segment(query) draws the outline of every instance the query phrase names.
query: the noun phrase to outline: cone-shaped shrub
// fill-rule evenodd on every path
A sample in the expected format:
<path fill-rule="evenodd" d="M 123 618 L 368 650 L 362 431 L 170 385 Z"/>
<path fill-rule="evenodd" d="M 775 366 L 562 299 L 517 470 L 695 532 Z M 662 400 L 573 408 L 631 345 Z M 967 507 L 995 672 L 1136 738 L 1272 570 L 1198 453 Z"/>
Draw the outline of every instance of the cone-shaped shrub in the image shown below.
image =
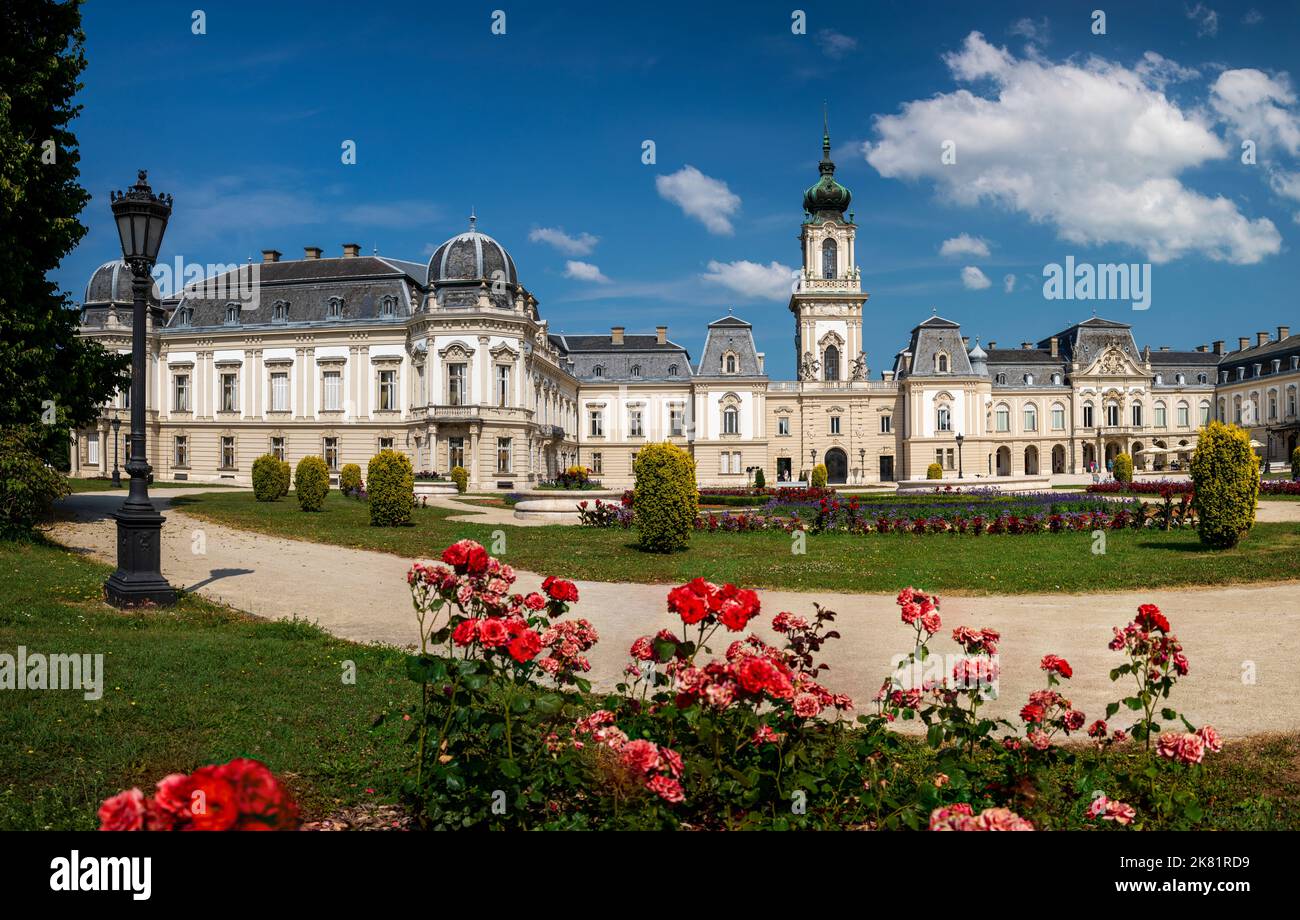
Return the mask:
<path fill-rule="evenodd" d="M 937 463 L 930 463 L 927 468 L 927 479 L 936 480 L 943 478 L 943 474 L 942 467 Z"/>
<path fill-rule="evenodd" d="M 370 520 L 371 526 L 403 526 L 410 525 L 414 500 L 414 473 L 410 460 L 405 454 L 389 449 L 381 451 L 371 459 L 368 465 L 366 478 Z"/>
<path fill-rule="evenodd" d="M 1251 446 L 1248 432 L 1241 428 L 1212 421 L 1200 431 L 1198 444 L 1190 464 L 1190 472 L 1195 491 L 1193 500 L 1198 519 L 1198 529 L 1202 543 L 1215 548 L 1233 548 L 1253 526 L 1259 489 L 1259 460 Z"/>
<path fill-rule="evenodd" d="M 1131 456 L 1126 453 L 1119 453 L 1114 459 L 1112 472 L 1114 479 L 1118 482 L 1128 483 L 1132 481 L 1133 475 L 1133 462 Z"/>
<path fill-rule="evenodd" d="M 468 474 L 467 470 L 460 466 L 454 466 L 450 472 L 450 476 L 456 486 L 458 493 L 464 494 L 467 490 L 468 482 Z"/>
<path fill-rule="evenodd" d="M 638 453 L 634 466 L 635 485 L 633 498 L 634 524 L 638 531 L 639 547 L 646 551 L 665 553 L 684 548 L 688 545 L 698 510 L 698 491 L 695 478 L 695 464 L 690 454 L 669 442 L 648 445 Z"/>
<path fill-rule="evenodd" d="M 259 457 L 254 461 L 251 472 L 255 498 L 258 502 L 272 502 L 281 497 L 282 473 L 280 462 L 274 455 L 268 453 Z"/>
<path fill-rule="evenodd" d="M 817 464 L 812 470 L 810 478 L 810 486 L 813 488 L 826 488 L 828 479 L 828 472 L 824 464 Z"/>
<path fill-rule="evenodd" d="M 355 464 L 345 464 L 340 471 L 339 485 L 340 491 L 345 495 L 355 490 L 359 490 L 362 483 L 361 471 L 359 465 Z"/>
<path fill-rule="evenodd" d="M 294 488 L 302 511 L 320 511 L 329 490 L 329 471 L 324 459 L 318 456 L 306 456 L 300 460 L 297 466 L 294 479 Z"/>
<path fill-rule="evenodd" d="M 292 466 L 286 461 L 279 461 L 280 496 L 288 496 L 292 481 Z"/>
<path fill-rule="evenodd" d="M 761 489 L 766 487 L 765 475 L 762 468 L 758 468 L 755 472 L 754 484 L 755 488 Z"/>
<path fill-rule="evenodd" d="M 1291 474 L 1293 480 L 1300 480 L 1300 447 L 1297 447 L 1292 453 L 1290 458 Z"/>

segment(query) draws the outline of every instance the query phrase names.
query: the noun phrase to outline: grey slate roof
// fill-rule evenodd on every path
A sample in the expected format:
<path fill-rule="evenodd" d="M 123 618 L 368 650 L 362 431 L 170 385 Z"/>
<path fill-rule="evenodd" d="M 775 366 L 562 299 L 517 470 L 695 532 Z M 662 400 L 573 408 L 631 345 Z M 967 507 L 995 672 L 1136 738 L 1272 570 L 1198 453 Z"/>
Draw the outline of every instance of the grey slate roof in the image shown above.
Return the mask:
<path fill-rule="evenodd" d="M 499 242 L 471 226 L 471 229 L 448 240 L 439 246 L 430 258 L 427 270 L 427 282 L 431 285 L 441 281 L 487 279 L 491 282 L 501 271 L 504 282 L 514 285 L 518 283 L 517 271 L 512 258 Z"/>
<path fill-rule="evenodd" d="M 1134 360 L 1140 360 L 1140 355 L 1129 325 L 1096 317 L 1092 317 L 1057 334 L 1060 353 L 1065 362 L 1074 361 L 1083 366 L 1091 364 L 1103 350 L 1113 342 L 1117 342 L 1125 353 Z M 1050 346 L 1050 338 L 1036 343 L 1041 350 Z"/>
<path fill-rule="evenodd" d="M 1265 377 L 1271 372 L 1272 360 L 1276 358 L 1281 359 L 1281 369 L 1284 373 L 1290 370 L 1291 356 L 1300 355 L 1300 333 L 1281 340 L 1275 340 L 1260 346 L 1255 346 L 1223 356 L 1218 366 L 1218 370 L 1229 370 L 1229 381 L 1236 379 L 1236 368 L 1244 366 L 1247 370 L 1246 379 L 1252 379 L 1254 364 L 1263 364 L 1262 373 Z"/>
<path fill-rule="evenodd" d="M 760 369 L 751 324 L 733 316 L 726 316 L 709 323 L 704 349 L 695 376 L 706 377 L 766 377 Z M 738 372 L 733 375 L 722 373 L 722 358 L 727 351 L 734 352 L 738 359 Z"/>
<path fill-rule="evenodd" d="M 132 275 L 124 262 L 120 260 L 103 263 L 91 275 L 86 286 L 83 302 L 83 306 L 111 304 L 133 304 Z M 151 289 L 153 303 L 158 302 L 160 294 L 155 283 Z"/>
<path fill-rule="evenodd" d="M 919 377 L 934 377 L 969 376 L 974 374 L 965 346 L 961 339 L 960 324 L 934 315 L 912 329 L 908 350 L 912 355 L 912 365 L 906 376 Z M 949 373 L 938 373 L 935 368 L 935 357 L 941 353 L 948 353 L 950 369 Z"/>
<path fill-rule="evenodd" d="M 662 380 L 688 380 L 692 375 L 689 352 L 682 346 L 669 340 L 660 345 L 655 334 L 625 334 L 622 346 L 613 344 L 612 334 L 585 334 L 571 335 L 551 334 L 547 337 L 569 360 L 571 373 L 583 381 L 610 380 L 626 382 Z M 639 375 L 634 377 L 632 373 L 633 366 L 639 368 Z M 597 377 L 596 367 L 601 368 L 601 374 Z"/>

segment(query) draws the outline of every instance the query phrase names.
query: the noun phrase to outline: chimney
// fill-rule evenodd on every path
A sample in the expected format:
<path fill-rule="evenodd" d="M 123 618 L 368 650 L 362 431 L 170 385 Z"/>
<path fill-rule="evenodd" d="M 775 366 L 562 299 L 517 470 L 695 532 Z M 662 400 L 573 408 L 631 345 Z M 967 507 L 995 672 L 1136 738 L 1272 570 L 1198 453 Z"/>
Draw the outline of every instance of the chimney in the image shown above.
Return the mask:
<path fill-rule="evenodd" d="M 1208 352 L 1208 345 L 1202 344 L 1197 346 L 1195 350 L 1199 353 L 1204 353 Z"/>
<path fill-rule="evenodd" d="M 611 344 L 617 346 L 622 346 L 624 343 L 624 333 L 625 327 L 621 326 L 613 326 L 611 329 Z"/>
<path fill-rule="evenodd" d="M 659 325 L 661 326 L 656 326 L 656 340 L 658 345 L 665 345 L 667 342 L 667 326 Z"/>
<path fill-rule="evenodd" d="M 1217 355 L 1223 355 L 1225 352 L 1225 344 L 1224 340 L 1215 340 L 1213 343 L 1213 353 Z"/>
<path fill-rule="evenodd" d="M 1162 345 L 1158 347 L 1160 352 L 1167 352 L 1171 351 L 1171 346 L 1167 345 Z"/>
<path fill-rule="evenodd" d="M 304 258 L 308 260 L 316 260 L 320 259 L 323 251 L 320 247 L 309 246 L 304 248 Z"/>
<path fill-rule="evenodd" d="M 1021 350 L 1030 350 L 1032 347 L 1032 343 L 1028 342 L 1021 342 Z"/>
<path fill-rule="evenodd" d="M 760 352 L 755 355 L 758 363 L 758 373 L 761 375 L 765 373 L 764 367 L 765 363 L 765 353 Z"/>
<path fill-rule="evenodd" d="M 1055 336 L 1052 336 L 1049 341 L 1050 353 L 1051 357 L 1055 358 L 1059 357 L 1059 338 Z"/>
<path fill-rule="evenodd" d="M 355 243 L 346 243 L 342 245 L 344 259 L 345 258 L 357 258 L 360 254 L 360 245 Z"/>
<path fill-rule="evenodd" d="M 989 340 L 988 347 L 990 351 L 996 348 L 997 344 L 995 340 Z"/>
<path fill-rule="evenodd" d="M 1265 331 L 1256 332 L 1256 346 L 1258 347 L 1268 344 L 1269 340 L 1269 333 Z"/>
<path fill-rule="evenodd" d="M 962 336 L 961 338 L 963 350 L 969 351 L 970 347 L 969 342 L 969 336 Z"/>
<path fill-rule="evenodd" d="M 1290 333 L 1289 326 L 1277 326 L 1278 340 L 1280 341 L 1289 337 Z"/>
<path fill-rule="evenodd" d="M 262 257 L 263 263 L 275 263 L 279 261 L 282 254 L 278 250 L 270 249 L 262 250 Z"/>
<path fill-rule="evenodd" d="M 1239 344 L 1238 351 L 1242 351 L 1246 350 L 1249 346 L 1249 337 L 1239 337 Z"/>

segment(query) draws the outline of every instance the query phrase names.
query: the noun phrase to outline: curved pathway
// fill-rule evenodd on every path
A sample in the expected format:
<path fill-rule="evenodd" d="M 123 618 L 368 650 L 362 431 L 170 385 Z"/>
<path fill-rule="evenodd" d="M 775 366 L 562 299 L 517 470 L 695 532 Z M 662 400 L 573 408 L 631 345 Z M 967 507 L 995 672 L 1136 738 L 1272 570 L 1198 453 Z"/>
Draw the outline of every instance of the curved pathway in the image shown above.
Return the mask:
<path fill-rule="evenodd" d="M 1211 723 L 1230 736 L 1300 729 L 1300 668 L 1300 582 L 1271 585 L 1082 595 L 1022 595 L 1003 597 L 954 597 L 942 603 L 944 629 L 931 646 L 944 655 L 958 650 L 947 638 L 953 625 L 992 627 L 1003 633 L 1001 699 L 988 707 L 996 715 L 1013 718 L 1029 692 L 1045 684 L 1037 663 L 1046 652 L 1065 656 L 1075 670 L 1066 692 L 1090 719 L 1103 716 L 1105 703 L 1122 695 L 1106 675 L 1121 659 L 1106 648 L 1112 626 L 1127 623 L 1140 603 L 1157 603 L 1171 619 L 1193 667 L 1171 701 L 1196 724 Z M 264 618 L 305 617 L 344 639 L 408 646 L 419 640 L 404 578 L 410 561 L 389 554 L 283 539 L 208 523 L 175 510 L 166 510 L 162 568 L 173 584 Z M 910 652 L 910 630 L 902 625 L 892 596 L 762 590 L 763 624 L 780 609 L 811 615 L 814 600 L 838 612 L 836 627 L 843 637 L 826 645 L 824 658 L 832 665 L 823 682 L 867 708 L 893 657 Z M 634 638 L 675 624 L 664 608 L 668 586 L 579 581 L 581 599 L 570 615 L 590 619 L 602 636 L 591 656 L 595 686 L 608 690 L 619 680 Z M 61 502 L 65 520 L 54 528 L 53 539 L 111 563 L 115 552 L 114 523 L 107 515 L 120 504 L 120 494 L 80 493 Z M 539 574 L 518 572 L 518 587 L 526 592 L 540 586 Z M 714 651 L 720 653 L 730 639 L 715 637 Z M 159 489 L 160 502 L 181 492 Z M 1286 502 L 1289 510 L 1300 518 L 1300 503 Z M 563 575 L 563 562 L 557 559 L 556 574 Z"/>

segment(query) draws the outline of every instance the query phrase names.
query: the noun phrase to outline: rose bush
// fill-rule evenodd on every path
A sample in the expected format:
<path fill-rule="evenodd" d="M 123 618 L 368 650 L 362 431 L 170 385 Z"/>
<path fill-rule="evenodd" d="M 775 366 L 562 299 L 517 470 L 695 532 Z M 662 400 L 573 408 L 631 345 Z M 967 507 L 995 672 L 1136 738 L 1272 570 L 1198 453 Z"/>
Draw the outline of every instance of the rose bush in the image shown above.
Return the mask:
<path fill-rule="evenodd" d="M 300 822 L 299 810 L 292 797 L 268 768 L 257 760 L 238 758 L 225 764 L 202 767 L 190 774 L 170 774 L 157 782 L 154 795 L 147 797 L 137 788 L 126 790 L 106 800 L 99 809 L 100 830 L 109 831 L 246 831 L 296 830 Z"/>

